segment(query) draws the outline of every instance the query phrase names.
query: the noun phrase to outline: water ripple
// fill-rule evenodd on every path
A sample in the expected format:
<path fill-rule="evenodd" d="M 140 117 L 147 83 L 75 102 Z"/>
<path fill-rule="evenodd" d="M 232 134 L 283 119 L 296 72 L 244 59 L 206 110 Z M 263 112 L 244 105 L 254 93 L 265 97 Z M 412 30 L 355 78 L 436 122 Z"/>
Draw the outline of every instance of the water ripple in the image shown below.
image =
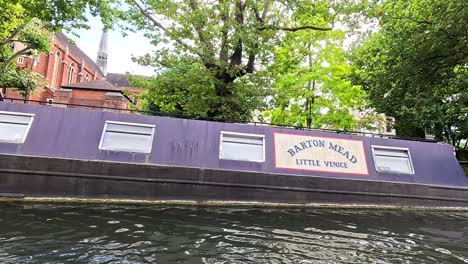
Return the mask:
<path fill-rule="evenodd" d="M 0 263 L 147 263 L 301 263 L 468 263 L 468 213 L 457 212 L 453 213 L 393 211 L 339 210 L 295 210 L 159 207 L 91 206 L 58 206 L 39 205 L 35 206 L 2 206 L 0 233 Z"/>

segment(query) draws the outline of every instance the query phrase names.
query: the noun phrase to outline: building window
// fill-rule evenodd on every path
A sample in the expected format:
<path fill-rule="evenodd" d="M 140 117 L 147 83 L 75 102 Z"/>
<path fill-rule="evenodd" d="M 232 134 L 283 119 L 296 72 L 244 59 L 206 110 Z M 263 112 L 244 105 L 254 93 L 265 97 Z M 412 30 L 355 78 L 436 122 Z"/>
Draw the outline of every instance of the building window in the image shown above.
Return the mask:
<path fill-rule="evenodd" d="M 20 113 L 0 111 L 0 142 L 15 143 L 20 144 L 24 143 L 25 140 L 33 120 L 35 114 L 24 113 Z"/>
<path fill-rule="evenodd" d="M 21 56 L 17 58 L 17 63 L 19 64 L 23 64 L 24 62 L 24 57 Z"/>
<path fill-rule="evenodd" d="M 84 83 L 85 82 L 89 81 L 89 76 L 86 72 L 84 79 Z"/>
<path fill-rule="evenodd" d="M 408 174 L 414 174 L 414 170 L 410 154 L 409 149 L 405 148 L 401 148 L 378 146 L 372 146 L 372 150 L 373 152 L 376 169 L 379 172 L 403 173 Z"/>
<path fill-rule="evenodd" d="M 99 149 L 106 150 L 123 151 L 127 152 L 150 153 L 151 151 L 155 129 L 154 125 L 108 121 L 106 121 L 100 143 Z"/>
<path fill-rule="evenodd" d="M 73 81 L 74 69 L 74 65 L 72 62 L 69 67 L 68 82 L 66 83 L 71 84 Z"/>
<path fill-rule="evenodd" d="M 265 152 L 264 148 L 265 144 L 264 135 L 248 134 L 229 132 L 225 132 L 221 132 L 220 145 L 220 159 L 239 160 L 243 161 L 264 162 L 265 158 Z"/>

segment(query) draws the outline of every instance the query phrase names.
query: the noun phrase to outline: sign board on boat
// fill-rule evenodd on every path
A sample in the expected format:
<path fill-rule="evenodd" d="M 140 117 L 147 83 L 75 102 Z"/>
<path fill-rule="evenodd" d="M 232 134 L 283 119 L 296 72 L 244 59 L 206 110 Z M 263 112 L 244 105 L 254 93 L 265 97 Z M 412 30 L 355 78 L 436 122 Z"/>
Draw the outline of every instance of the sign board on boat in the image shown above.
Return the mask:
<path fill-rule="evenodd" d="M 316 171 L 345 174 L 368 175 L 368 170 L 363 141 L 360 140 L 337 138 L 300 135 L 279 133 L 274 133 L 275 159 L 275 167 L 281 169 L 286 169 L 310 171 Z"/>

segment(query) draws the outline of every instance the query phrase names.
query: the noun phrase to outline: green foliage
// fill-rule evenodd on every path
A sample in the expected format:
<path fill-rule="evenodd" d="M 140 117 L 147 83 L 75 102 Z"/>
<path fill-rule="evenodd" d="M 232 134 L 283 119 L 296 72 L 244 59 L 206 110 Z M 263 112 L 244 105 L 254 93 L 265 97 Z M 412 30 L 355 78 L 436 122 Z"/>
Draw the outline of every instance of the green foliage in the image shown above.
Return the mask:
<path fill-rule="evenodd" d="M 94 16 L 100 16 L 103 23 L 108 27 L 112 26 L 116 19 L 122 13 L 119 10 L 121 4 L 121 0 L 0 0 L 0 7 L 8 12 L 8 14 L 11 14 L 11 7 L 16 5 L 16 8 L 21 9 L 21 14 L 24 21 L 22 22 L 28 23 L 28 20 L 37 19 L 41 21 L 54 31 L 64 29 L 88 28 L 86 15 L 84 13 L 89 12 Z M 4 15 L 7 17 L 10 15 Z"/>
<path fill-rule="evenodd" d="M 359 124 L 352 112 L 353 109 L 357 110 L 363 106 L 365 93 L 360 87 L 352 84 L 348 77 L 351 72 L 351 68 L 344 59 L 343 43 L 344 35 L 343 31 L 323 32 L 310 32 L 304 31 L 297 34 L 287 34 L 282 46 L 278 47 L 274 54 L 275 61 L 267 70 L 272 76 L 275 89 L 271 109 L 265 112 L 273 123 L 283 123 L 296 126 L 322 127 L 351 130 Z"/>
<path fill-rule="evenodd" d="M 262 109 L 262 100 L 271 90 L 271 75 L 264 71 L 272 62 L 276 46 L 281 45 L 285 36 L 305 31 L 315 31 L 320 32 L 331 31 L 333 25 L 341 15 L 351 11 L 351 5 L 346 1 L 337 3 L 333 1 L 285 1 L 251 0 L 219 1 L 211 2 L 196 0 L 158 0 L 150 1 L 128 0 L 129 7 L 124 16 L 131 26 L 124 29 L 143 30 L 145 34 L 157 48 L 155 54 L 143 56 L 135 60 L 141 64 L 154 66 L 160 75 L 144 85 L 148 88 L 146 108 L 153 107 L 176 113 L 215 118 L 249 120 L 254 109 Z M 338 81 L 336 76 L 341 75 L 340 71 L 349 71 L 345 69 L 328 69 L 335 72 L 335 76 L 324 82 L 324 89 L 334 84 L 346 86 Z"/>
<path fill-rule="evenodd" d="M 439 139 L 444 139 L 458 148 L 461 139 L 468 137 L 468 116 L 467 53 L 468 49 L 466 23 L 467 8 L 465 1 L 447 0 L 389 0 L 383 2 L 373 13 L 379 21 L 380 29 L 378 33 L 372 34 L 353 50 L 352 60 L 357 69 L 354 74 L 355 81 L 367 91 L 374 107 L 378 110 L 396 118 L 396 122 L 399 127 L 398 132 L 409 136 L 420 135 L 422 130 L 433 134 Z"/>
<path fill-rule="evenodd" d="M 14 88 L 21 91 L 32 90 L 44 84 L 44 78 L 26 69 L 19 69 L 16 65 L 16 59 L 20 56 L 37 56 L 38 53 L 43 52 L 47 52 L 50 50 L 51 34 L 45 29 L 40 21 L 36 19 L 31 20 L 26 24 L 22 24 L 25 20 L 21 19 L 21 15 L 19 12 L 17 17 L 10 19 L 17 22 L 18 24 L 13 37 L 4 38 L 4 44 L 0 46 L 0 88 Z M 11 27 L 1 26 L 6 30 L 11 30 Z M 16 50 L 12 47 L 16 42 Z"/>
<path fill-rule="evenodd" d="M 0 87 L 8 88 L 13 87 L 19 90 L 23 94 L 29 91 L 34 91 L 35 88 L 42 86 L 46 84 L 44 77 L 27 69 L 21 70 L 13 67 L 9 67 L 0 74 Z"/>
<path fill-rule="evenodd" d="M 15 4 L 8 0 L 0 0 L 0 7 L 2 7 L 2 12 L 0 12 L 0 39 L 2 40 L 7 38 L 10 36 L 10 32 L 14 31 L 18 26 L 23 23 L 24 13 L 24 8 L 19 4 Z"/>
<path fill-rule="evenodd" d="M 147 87 L 147 89 L 140 99 L 143 104 L 144 109 L 192 117 L 207 118 L 213 117 L 211 106 L 218 103 L 223 108 L 216 111 L 226 114 L 217 116 L 215 118 L 240 120 L 250 117 L 251 113 L 246 111 L 246 109 L 254 109 L 262 104 L 263 95 L 253 93 L 262 91 L 254 88 L 247 77 L 228 84 L 224 84 L 214 77 L 216 73 L 207 69 L 203 64 L 194 62 L 195 63 L 182 63 L 167 70 L 152 79 L 133 77 L 131 82 L 138 87 Z M 216 94 L 216 85 L 229 85 L 228 89 L 237 95 L 230 97 L 221 97 Z M 224 100 L 239 100 L 236 102 L 227 102 Z M 227 108 L 234 106 L 239 108 Z"/>
<path fill-rule="evenodd" d="M 372 109 L 368 108 L 361 111 L 357 119 L 357 122 L 355 126 L 354 125 L 354 130 L 362 130 L 371 132 L 384 133 L 386 132 L 385 128 L 388 124 L 389 120 L 386 120 L 385 116 L 381 114 L 376 113 L 374 109 Z M 365 104 L 368 105 L 368 103 Z"/>
<path fill-rule="evenodd" d="M 16 58 L 20 56 L 32 55 L 36 52 L 48 51 L 50 43 L 50 34 L 44 28 L 40 20 L 29 18 L 26 10 L 22 5 L 17 2 L 0 0 L 0 6 L 4 7 L 5 12 L 0 15 L 0 88 L 14 87 L 21 90 L 32 90 L 42 84 L 41 77 L 29 71 L 24 71 L 17 68 L 15 64 Z M 16 42 L 16 50 L 12 47 Z"/>

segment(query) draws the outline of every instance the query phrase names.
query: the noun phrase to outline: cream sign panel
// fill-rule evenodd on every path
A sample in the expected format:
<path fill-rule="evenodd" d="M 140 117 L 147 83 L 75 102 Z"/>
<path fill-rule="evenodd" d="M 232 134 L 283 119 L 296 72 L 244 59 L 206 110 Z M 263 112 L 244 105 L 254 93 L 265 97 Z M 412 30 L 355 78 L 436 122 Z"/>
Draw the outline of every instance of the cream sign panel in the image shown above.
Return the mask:
<path fill-rule="evenodd" d="M 276 133 L 274 133 L 275 151 L 275 164 L 276 168 L 317 171 L 349 174 L 368 175 L 367 163 L 365 155 L 363 142 L 359 140 L 355 140 L 310 136 Z"/>

